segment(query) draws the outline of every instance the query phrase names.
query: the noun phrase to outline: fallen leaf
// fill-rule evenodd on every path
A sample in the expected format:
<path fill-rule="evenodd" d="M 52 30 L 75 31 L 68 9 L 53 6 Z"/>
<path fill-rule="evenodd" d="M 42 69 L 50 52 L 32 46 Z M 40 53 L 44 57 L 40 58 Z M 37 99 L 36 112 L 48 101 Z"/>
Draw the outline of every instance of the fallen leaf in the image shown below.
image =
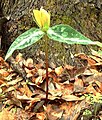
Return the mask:
<path fill-rule="evenodd" d="M 16 62 L 20 62 L 23 61 L 23 57 L 21 56 L 24 56 L 20 53 L 16 56 L 15 60 Z"/>
<path fill-rule="evenodd" d="M 64 100 L 69 101 L 79 101 L 84 99 L 84 97 L 78 97 L 74 95 L 62 95 L 62 97 L 60 97 Z"/>
<path fill-rule="evenodd" d="M 25 62 L 25 66 L 30 67 L 28 68 L 33 68 L 34 66 L 33 59 L 32 58 L 28 58 Z"/>
<path fill-rule="evenodd" d="M 30 99 L 32 100 L 27 102 L 27 103 L 31 103 L 27 106 L 26 106 L 25 110 L 31 110 L 32 107 L 34 112 L 35 112 L 39 111 L 38 110 L 42 105 L 43 107 L 44 102 L 42 101 L 38 98 L 32 98 L 34 99 Z M 35 106 L 33 105 L 36 104 Z M 41 106 L 40 106 L 40 105 L 41 105 Z"/>
<path fill-rule="evenodd" d="M 88 65 L 92 65 L 96 63 L 96 61 L 89 57 L 85 54 L 83 53 L 78 53 L 80 54 L 76 54 L 75 57 L 80 59 L 83 60 L 87 60 L 88 64 Z M 84 63 L 84 65 L 85 65 L 85 64 Z"/>
<path fill-rule="evenodd" d="M 29 97 L 33 96 L 32 95 L 32 94 L 31 90 L 30 90 L 25 82 L 22 82 L 21 85 L 22 86 L 16 89 L 18 90 L 23 94 L 27 95 Z"/>
<path fill-rule="evenodd" d="M 81 109 L 85 107 L 85 100 L 84 100 L 80 102 L 71 108 L 71 113 L 69 118 L 71 119 L 69 120 L 77 120 L 79 115 L 80 115 Z"/>
<path fill-rule="evenodd" d="M 74 102 L 65 102 L 61 104 L 60 107 L 60 108 L 66 112 L 67 114 L 69 110 L 72 106 L 74 104 L 72 103 Z"/>
<path fill-rule="evenodd" d="M 64 120 L 68 120 L 68 116 L 70 116 L 70 111 L 72 107 L 73 103 L 74 102 L 65 102 L 63 103 L 58 107 L 64 111 L 64 112 L 62 116 L 62 119 Z"/>
<path fill-rule="evenodd" d="M 31 118 L 33 118 L 34 115 L 35 117 L 35 113 L 33 112 L 25 111 L 24 109 L 18 108 L 17 107 L 15 115 L 15 119 L 13 120 L 36 120 Z"/>
<path fill-rule="evenodd" d="M 54 97 L 58 97 L 59 95 L 59 98 L 62 94 L 61 90 L 56 89 L 54 90 L 49 90 L 49 93 Z"/>
<path fill-rule="evenodd" d="M 99 63 L 102 62 L 102 58 L 98 57 L 100 56 L 96 56 L 92 55 L 94 56 L 90 55 L 90 58 Z M 95 62 L 94 64 L 96 64 Z"/>
<path fill-rule="evenodd" d="M 63 70 L 62 66 L 55 68 L 55 73 L 59 76 L 63 71 Z"/>
<path fill-rule="evenodd" d="M 13 96 L 13 99 L 11 96 L 8 97 L 11 97 L 11 98 L 4 103 L 5 106 L 6 104 L 9 105 L 14 105 L 22 108 L 22 104 L 20 100 L 19 100 Z"/>
<path fill-rule="evenodd" d="M 3 69 L 0 69 L 0 73 L 2 76 L 3 77 L 7 77 L 9 74 L 9 72 Z"/>
<path fill-rule="evenodd" d="M 98 93 L 94 88 L 91 83 L 85 90 L 84 93 L 91 93 L 95 95 Z"/>
<path fill-rule="evenodd" d="M 83 92 L 84 90 L 84 84 L 82 79 L 76 78 L 75 77 L 74 88 L 74 92 Z"/>
<path fill-rule="evenodd" d="M 44 107 L 45 110 L 47 114 L 49 120 L 56 120 L 61 119 L 62 116 L 64 111 L 59 108 L 58 106 L 52 105 L 47 105 L 47 107 Z"/>
<path fill-rule="evenodd" d="M 75 76 L 75 75 L 77 68 L 73 66 L 67 65 L 63 68 L 66 70 L 67 70 L 67 71 L 70 76 L 70 78 L 76 77 Z"/>
<path fill-rule="evenodd" d="M 73 93 L 74 88 L 73 84 L 63 84 L 62 86 L 61 84 L 61 89 L 63 96 L 65 96 L 69 95 Z"/>
<path fill-rule="evenodd" d="M 40 85 L 43 81 L 43 80 L 42 76 L 40 76 L 35 79 L 35 84 Z"/>
<path fill-rule="evenodd" d="M 8 85 L 6 86 L 15 85 L 19 82 L 23 80 L 22 79 L 21 77 L 17 77 L 16 79 L 6 83 L 7 84 L 2 84 L 1 87 Z"/>
<path fill-rule="evenodd" d="M 95 82 L 98 86 L 102 94 L 102 83 L 99 81 L 95 80 Z"/>
<path fill-rule="evenodd" d="M 0 111 L 0 120 L 14 120 L 14 114 L 7 110 L 8 109 L 3 109 L 1 113 Z"/>
<path fill-rule="evenodd" d="M 44 112 L 39 112 L 41 113 L 36 113 L 36 117 L 40 120 L 45 120 L 46 118 L 46 116 Z"/>
<path fill-rule="evenodd" d="M 4 79 L 0 79 L 0 86 L 2 84 L 6 84 L 5 80 Z"/>
<path fill-rule="evenodd" d="M 5 68 L 3 67 L 9 68 L 9 64 L 6 62 L 5 61 L 1 56 L 0 59 L 0 68 Z"/>

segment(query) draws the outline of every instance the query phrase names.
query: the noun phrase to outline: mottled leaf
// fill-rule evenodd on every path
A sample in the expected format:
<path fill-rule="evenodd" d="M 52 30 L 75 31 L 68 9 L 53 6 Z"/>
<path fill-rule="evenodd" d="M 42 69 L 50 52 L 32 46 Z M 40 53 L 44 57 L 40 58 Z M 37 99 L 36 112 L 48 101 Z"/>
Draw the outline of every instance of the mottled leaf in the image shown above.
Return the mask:
<path fill-rule="evenodd" d="M 49 29 L 47 32 L 49 38 L 53 40 L 69 44 L 81 44 L 85 45 L 89 44 L 93 44 L 95 43 L 88 38 L 83 35 L 74 29 L 70 26 L 62 24 L 59 25 L 57 25 L 50 28 Z"/>
<path fill-rule="evenodd" d="M 6 55 L 5 60 L 11 56 L 14 51 L 18 49 L 22 49 L 27 47 L 33 44 L 43 37 L 43 36 L 45 33 L 39 29 L 35 28 L 31 28 L 31 29 L 25 32 L 16 38 L 16 39 L 11 45 Z"/>
<path fill-rule="evenodd" d="M 100 47 L 102 47 L 102 43 L 98 41 L 96 41 L 95 44 Z"/>

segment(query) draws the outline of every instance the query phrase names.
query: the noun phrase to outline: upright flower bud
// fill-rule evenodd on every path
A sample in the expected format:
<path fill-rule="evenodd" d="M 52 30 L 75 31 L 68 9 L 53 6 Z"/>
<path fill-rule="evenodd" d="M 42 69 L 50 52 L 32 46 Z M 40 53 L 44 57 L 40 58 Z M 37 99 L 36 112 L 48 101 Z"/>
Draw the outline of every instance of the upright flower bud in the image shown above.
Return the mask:
<path fill-rule="evenodd" d="M 33 10 L 33 12 L 35 19 L 36 24 L 44 31 L 47 31 L 50 25 L 50 15 L 47 11 L 42 8 L 39 9 L 41 10 Z"/>

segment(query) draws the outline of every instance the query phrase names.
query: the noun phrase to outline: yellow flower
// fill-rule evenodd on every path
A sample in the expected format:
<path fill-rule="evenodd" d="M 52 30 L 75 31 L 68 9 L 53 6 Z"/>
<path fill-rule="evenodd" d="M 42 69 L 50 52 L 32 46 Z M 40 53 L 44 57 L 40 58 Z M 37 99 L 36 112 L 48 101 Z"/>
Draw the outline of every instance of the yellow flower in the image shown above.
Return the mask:
<path fill-rule="evenodd" d="M 36 23 L 43 31 L 47 31 L 50 25 L 50 15 L 47 11 L 42 8 L 39 9 L 41 10 L 33 10 L 33 12 L 35 19 Z"/>

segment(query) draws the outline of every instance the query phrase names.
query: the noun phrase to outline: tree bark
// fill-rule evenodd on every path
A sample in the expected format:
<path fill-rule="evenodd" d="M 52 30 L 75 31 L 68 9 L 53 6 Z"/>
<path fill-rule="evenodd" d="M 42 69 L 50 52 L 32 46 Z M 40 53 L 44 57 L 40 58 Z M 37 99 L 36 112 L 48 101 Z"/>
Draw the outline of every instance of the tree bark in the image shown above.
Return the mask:
<path fill-rule="evenodd" d="M 34 9 L 38 9 L 42 6 L 51 13 L 51 26 L 62 23 L 62 24 L 66 24 L 70 25 L 86 36 L 93 40 L 97 40 L 102 42 L 102 1 L 100 0 L 1 0 L 0 5 L 1 12 L 0 14 L 0 18 L 4 18 L 7 20 L 6 23 L 0 21 L 0 26 L 2 26 L 0 30 L 0 33 L 2 37 L 2 48 L 7 50 L 10 45 L 15 39 L 16 37 L 25 31 L 32 27 L 37 27 L 32 18 L 32 10 Z M 76 53 L 82 52 L 87 53 L 90 51 L 89 46 L 75 45 L 67 45 L 62 43 L 54 42 L 50 41 L 49 46 L 49 59 L 50 63 L 53 62 L 58 65 L 65 64 L 73 64 L 74 60 L 72 56 Z M 44 40 L 41 40 L 41 41 L 24 50 L 20 50 L 20 52 L 22 52 L 25 57 L 32 57 L 36 62 L 43 59 L 44 61 L 44 48 L 45 48 L 44 44 Z M 3 47 L 6 46 L 5 48 Z"/>

